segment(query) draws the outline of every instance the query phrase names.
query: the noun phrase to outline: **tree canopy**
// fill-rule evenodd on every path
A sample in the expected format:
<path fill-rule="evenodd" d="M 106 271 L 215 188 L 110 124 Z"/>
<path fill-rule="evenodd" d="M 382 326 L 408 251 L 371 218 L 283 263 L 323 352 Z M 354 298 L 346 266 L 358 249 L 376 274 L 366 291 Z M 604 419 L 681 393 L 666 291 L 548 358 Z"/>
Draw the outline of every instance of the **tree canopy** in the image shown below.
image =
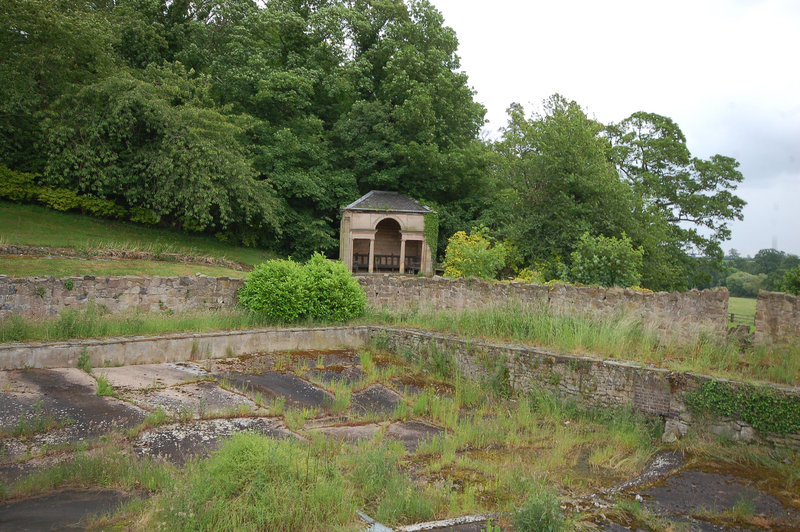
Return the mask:
<path fill-rule="evenodd" d="M 372 189 L 394 190 L 420 201 L 438 211 L 439 258 L 450 236 L 480 225 L 507 250 L 508 272 L 527 266 L 549 278 L 571 271 L 585 242 L 627 242 L 645 288 L 682 289 L 725 278 L 720 245 L 730 236 L 729 222 L 740 218 L 744 202 L 733 193 L 742 178 L 735 160 L 718 154 L 704 160 L 691 155 L 680 127 L 667 117 L 642 111 L 614 124 L 598 123 L 578 103 L 556 94 L 546 100 L 540 113 L 528 116 L 519 104 L 509 106 L 509 123 L 495 143 L 480 138 L 485 113 L 461 68 L 456 34 L 427 0 L 6 0 L 0 10 L 0 166 L 17 177 L 6 198 L 41 198 L 44 193 L 70 199 L 58 205 L 128 217 L 137 222 L 170 226 L 303 259 L 318 251 L 335 255 L 340 208 Z M 779 282 L 779 273 L 752 271 L 767 274 L 770 285 Z"/>
<path fill-rule="evenodd" d="M 12 169 L 42 174 L 42 183 L 65 187 L 147 212 L 137 219 L 215 234 L 227 240 L 268 247 L 302 257 L 316 250 L 335 252 L 338 209 L 374 187 L 395 190 L 440 206 L 446 232 L 469 221 L 471 205 L 480 194 L 485 147 L 478 137 L 485 111 L 475 100 L 466 75 L 460 69 L 455 32 L 444 25 L 441 14 L 426 1 L 378 0 L 272 0 L 262 3 L 245 0 L 207 2 L 154 0 L 80 1 L 11 0 L 1 13 L 0 65 L 5 82 L 0 90 L 0 160 Z"/>

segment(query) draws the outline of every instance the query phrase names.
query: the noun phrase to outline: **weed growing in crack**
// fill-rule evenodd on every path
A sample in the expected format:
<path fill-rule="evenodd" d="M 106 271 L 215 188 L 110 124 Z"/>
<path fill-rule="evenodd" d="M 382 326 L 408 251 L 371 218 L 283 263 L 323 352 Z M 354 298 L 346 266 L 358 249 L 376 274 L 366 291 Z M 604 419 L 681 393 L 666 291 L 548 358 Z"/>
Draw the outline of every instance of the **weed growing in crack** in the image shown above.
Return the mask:
<path fill-rule="evenodd" d="M 275 416 L 283 416 L 285 411 L 285 405 L 286 401 L 284 397 L 276 397 L 271 400 L 267 407 L 269 414 Z"/>
<path fill-rule="evenodd" d="M 77 362 L 77 367 L 88 374 L 92 374 L 92 369 L 91 362 L 89 357 L 87 348 L 85 346 L 82 350 Z"/>
<path fill-rule="evenodd" d="M 97 396 L 110 396 L 114 395 L 114 391 L 112 385 L 105 374 L 97 375 L 97 393 L 96 391 Z"/>
<path fill-rule="evenodd" d="M 288 428 L 293 431 L 301 430 L 304 427 L 307 420 L 316 417 L 319 413 L 319 409 L 304 407 L 302 409 L 288 408 L 284 414 L 284 419 Z"/>
<path fill-rule="evenodd" d="M 29 412 L 23 407 L 20 413 L 16 424 L 9 429 L 0 429 L 0 437 L 18 437 L 25 438 L 37 434 L 63 428 L 76 422 L 72 417 L 66 417 L 61 419 L 57 419 L 50 415 L 44 413 L 44 406 L 40 398 L 38 398 Z"/>

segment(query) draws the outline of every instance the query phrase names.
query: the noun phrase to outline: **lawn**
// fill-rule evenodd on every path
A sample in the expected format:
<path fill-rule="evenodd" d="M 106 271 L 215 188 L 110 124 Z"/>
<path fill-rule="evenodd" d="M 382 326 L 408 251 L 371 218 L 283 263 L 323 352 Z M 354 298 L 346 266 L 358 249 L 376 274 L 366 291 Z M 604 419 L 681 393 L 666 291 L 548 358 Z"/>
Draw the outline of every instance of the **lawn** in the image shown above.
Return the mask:
<path fill-rule="evenodd" d="M 273 257 L 272 253 L 265 250 L 228 245 L 208 236 L 188 234 L 168 229 L 143 226 L 131 223 L 105 220 L 77 214 L 63 213 L 37 206 L 0 202 L 0 243 L 53 247 L 65 247 L 81 250 L 104 249 L 118 250 L 123 249 L 148 251 L 158 253 L 176 253 L 223 258 L 245 264 L 254 265 Z"/>
<path fill-rule="evenodd" d="M 156 261 L 128 260 L 93 260 L 50 258 L 0 257 L 0 275 L 7 275 L 13 277 L 52 276 L 59 278 L 64 277 L 88 275 L 105 276 L 143 275 L 152 276 L 186 276 L 198 273 L 218 277 L 223 276 L 235 278 L 245 278 L 248 274 L 244 272 L 222 267 L 198 264 L 190 264 Z"/>
<path fill-rule="evenodd" d="M 728 312 L 748 316 L 755 316 L 756 308 L 756 298 L 729 297 Z"/>

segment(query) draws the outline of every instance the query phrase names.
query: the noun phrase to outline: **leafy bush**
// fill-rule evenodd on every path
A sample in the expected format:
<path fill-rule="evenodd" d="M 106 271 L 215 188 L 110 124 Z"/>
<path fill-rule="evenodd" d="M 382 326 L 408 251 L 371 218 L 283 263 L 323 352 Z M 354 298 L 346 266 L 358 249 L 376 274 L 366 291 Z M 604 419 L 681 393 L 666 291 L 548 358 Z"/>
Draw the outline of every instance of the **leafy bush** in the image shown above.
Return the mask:
<path fill-rule="evenodd" d="M 99 198 L 87 195 L 80 197 L 80 208 L 83 213 L 97 217 L 113 219 L 123 219 L 127 214 L 127 210 L 123 207 L 118 205 L 111 200 Z"/>
<path fill-rule="evenodd" d="M 326 259 L 322 254 L 316 253 L 306 262 L 304 280 L 309 299 L 309 318 L 342 321 L 361 315 L 366 307 L 366 296 L 364 291 L 343 263 Z"/>
<path fill-rule="evenodd" d="M 310 300 L 304 276 L 303 266 L 291 260 L 276 259 L 257 265 L 239 292 L 239 302 L 250 310 L 275 321 L 290 322 L 305 317 L 310 311 Z"/>
<path fill-rule="evenodd" d="M 364 311 L 366 304 L 366 297 L 363 290 L 347 269 L 344 264 L 326 259 L 322 254 L 315 254 L 305 266 L 291 260 L 273 260 L 257 265 L 239 293 L 239 300 L 246 308 L 271 320 L 285 322 L 308 318 L 342 321 L 358 316 Z"/>
<path fill-rule="evenodd" d="M 505 263 L 506 250 L 503 244 L 492 245 L 492 241 L 488 236 L 485 229 L 473 229 L 472 235 L 460 230 L 449 239 L 445 252 L 444 273 L 446 277 L 476 277 L 484 279 L 494 279 Z"/>
<path fill-rule="evenodd" d="M 98 198 L 90 195 L 80 195 L 69 189 L 58 187 L 45 187 L 37 185 L 37 180 L 40 176 L 36 174 L 16 172 L 0 164 L 0 197 L 16 202 L 35 202 L 58 211 L 68 211 L 79 210 L 84 213 L 99 217 L 120 219 L 126 217 L 128 210 L 110 200 Z"/>
<path fill-rule="evenodd" d="M 735 297 L 756 297 L 760 289 L 764 288 L 767 278 L 767 274 L 760 274 L 756 275 L 741 271 L 737 271 L 728 276 L 725 283 L 731 295 Z"/>
<path fill-rule="evenodd" d="M 78 195 L 69 189 L 44 187 L 38 196 L 39 202 L 52 209 L 64 212 L 77 209 L 81 203 Z"/>
<path fill-rule="evenodd" d="M 630 239 L 623 233 L 622 238 L 600 236 L 591 236 L 587 231 L 581 237 L 575 250 L 571 255 L 571 267 L 569 271 L 569 281 L 592 285 L 598 285 L 608 287 L 615 286 L 626 287 L 638 284 L 641 278 L 641 273 L 644 252 L 642 248 L 634 248 Z"/>
<path fill-rule="evenodd" d="M 787 271 L 780 282 L 779 286 L 779 290 L 788 293 L 795 295 L 800 295 L 800 266 L 799 266 Z"/>
<path fill-rule="evenodd" d="M 38 197 L 41 187 L 37 186 L 35 182 L 37 176 L 34 174 L 13 171 L 0 163 L 0 198 L 4 198 L 16 202 L 22 202 L 33 201 Z"/>
<path fill-rule="evenodd" d="M 556 532 L 566 529 L 558 499 L 550 492 L 542 489 L 531 495 L 529 499 L 516 511 L 512 515 L 512 522 L 515 529 L 524 532 Z"/>
<path fill-rule="evenodd" d="M 514 280 L 515 281 L 527 283 L 543 284 L 545 282 L 543 273 L 539 271 L 529 268 L 524 268 L 519 271 Z"/>

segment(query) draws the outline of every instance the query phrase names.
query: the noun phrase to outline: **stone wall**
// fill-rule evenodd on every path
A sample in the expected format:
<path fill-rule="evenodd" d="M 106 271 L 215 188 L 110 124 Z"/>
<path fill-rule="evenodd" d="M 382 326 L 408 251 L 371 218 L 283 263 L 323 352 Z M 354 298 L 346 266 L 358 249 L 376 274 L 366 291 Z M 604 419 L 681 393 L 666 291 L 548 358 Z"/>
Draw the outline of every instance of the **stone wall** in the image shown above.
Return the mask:
<path fill-rule="evenodd" d="M 800 297 L 784 293 L 760 291 L 757 300 L 755 320 L 755 340 L 756 344 L 784 343 L 792 341 L 800 341 Z"/>
<path fill-rule="evenodd" d="M 581 312 L 603 317 L 625 312 L 640 316 L 666 341 L 691 338 L 702 330 L 721 336 L 727 329 L 728 292 L 724 289 L 667 293 L 656 293 L 617 288 L 579 287 L 564 285 L 545 286 L 521 283 L 493 283 L 472 279 L 453 279 L 390 275 L 365 275 L 356 277 L 366 292 L 368 303 L 378 308 L 384 307 L 396 309 L 428 308 L 441 310 L 489 307 L 514 302 L 524 305 L 541 306 L 557 312 Z M 30 316 L 54 315 L 66 308 L 78 308 L 91 300 L 114 313 L 134 308 L 149 311 L 229 308 L 234 305 L 243 280 L 200 275 L 180 277 L 99 277 L 91 276 L 60 278 L 47 277 L 15 278 L 0 275 L 0 319 L 15 313 Z M 781 293 L 760 292 L 755 321 L 755 341 L 761 344 L 790 341 L 800 339 L 800 297 Z"/>
<path fill-rule="evenodd" d="M 320 350 L 342 348 L 358 348 L 372 343 L 402 355 L 408 350 L 415 356 L 428 354 L 433 349 L 452 357 L 459 370 L 475 381 L 482 381 L 502 371 L 512 388 L 522 392 L 543 389 L 562 397 L 573 398 L 586 406 L 615 407 L 627 406 L 652 416 L 660 416 L 666 420 L 665 436 L 667 440 L 683 435 L 694 421 L 686 406 L 685 395 L 710 380 L 721 380 L 712 377 L 639 366 L 633 363 L 562 353 L 536 347 L 504 344 L 460 338 L 452 335 L 381 326 L 345 326 L 341 327 L 293 328 L 201 333 L 179 333 L 148 337 L 105 338 L 56 342 L 31 342 L 0 345 L 0 369 L 75 367 L 79 357 L 85 353 L 95 367 L 191 360 L 293 350 Z M 752 427 L 738 419 L 715 419 L 710 426 L 711 430 L 740 441 L 764 440 L 800 449 L 800 434 L 758 434 Z M 788 397 L 800 399 L 800 387 L 770 385 L 771 389 Z M 732 381 L 724 381 L 734 387 L 745 385 Z"/>
<path fill-rule="evenodd" d="M 180 333 L 152 336 L 105 338 L 51 342 L 31 342 L 0 344 L 0 370 L 34 368 L 76 367 L 79 357 L 86 353 L 93 367 L 145 364 L 219 358 L 268 352 L 322 350 L 361 347 L 368 342 L 371 329 L 367 327 L 342 327 L 294 328 L 280 328 L 253 330 L 221 331 L 206 333 Z"/>
<path fill-rule="evenodd" d="M 0 318 L 14 313 L 30 316 L 44 316 L 58 314 L 62 309 L 80 307 L 90 301 L 103 306 L 113 313 L 135 308 L 147 311 L 171 310 L 178 311 L 193 309 L 217 309 L 229 307 L 235 304 L 238 290 L 243 283 L 241 279 L 197 275 L 181 277 L 100 277 L 90 276 L 61 278 L 47 277 L 15 278 L 0 276 Z"/>
<path fill-rule="evenodd" d="M 384 327 L 373 327 L 372 338 L 378 344 L 401 354 L 405 351 L 420 354 L 435 349 L 452 357 L 460 371 L 472 379 L 480 381 L 496 375 L 499 370 L 507 372 L 509 386 L 517 391 L 528 392 L 538 389 L 544 389 L 561 397 L 572 398 L 587 406 L 612 407 L 628 406 L 643 413 L 665 419 L 665 441 L 671 441 L 685 434 L 694 422 L 684 400 L 686 394 L 695 390 L 709 380 L 723 381 L 735 388 L 746 384 L 702 375 L 645 367 L 632 363 L 562 353 L 536 347 L 501 344 L 462 338 L 444 334 Z M 773 443 L 800 449 L 800 433 L 784 435 L 758 432 L 740 419 L 713 419 L 709 429 L 737 441 L 749 442 L 759 438 Z M 800 387 L 769 385 L 770 389 L 786 396 L 800 399 Z"/>
<path fill-rule="evenodd" d="M 646 292 L 628 289 L 559 285 L 549 286 L 521 283 L 495 283 L 473 279 L 426 278 L 390 275 L 358 276 L 359 283 L 365 288 L 368 302 L 375 307 L 400 308 L 460 309 L 487 307 L 513 302 L 525 305 L 544 306 L 558 312 L 583 312 L 598 316 L 611 316 L 621 313 L 632 313 L 641 317 L 657 331 L 660 338 L 665 341 L 692 337 L 702 330 L 720 336 L 726 333 L 728 320 L 728 293 L 726 289 L 665 293 Z"/>

